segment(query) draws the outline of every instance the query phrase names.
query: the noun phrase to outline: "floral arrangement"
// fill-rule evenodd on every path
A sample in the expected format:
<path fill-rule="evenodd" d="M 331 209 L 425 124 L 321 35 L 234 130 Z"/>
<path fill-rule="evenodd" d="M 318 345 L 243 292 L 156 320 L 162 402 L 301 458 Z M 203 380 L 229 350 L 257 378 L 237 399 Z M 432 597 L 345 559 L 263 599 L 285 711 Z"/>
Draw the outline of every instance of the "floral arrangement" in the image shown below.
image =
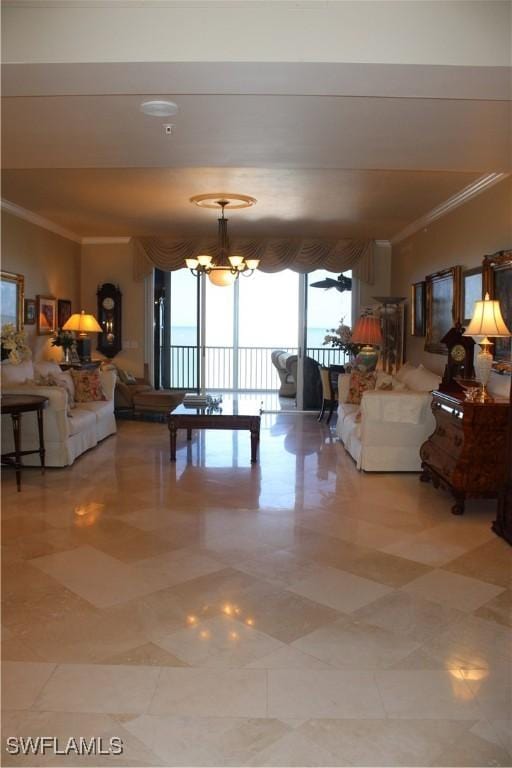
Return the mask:
<path fill-rule="evenodd" d="M 7 359 L 12 363 L 17 365 L 31 358 L 32 353 L 27 343 L 26 333 L 23 331 L 18 331 L 13 323 L 5 323 L 1 329 L 1 338 L 2 360 Z"/>
<path fill-rule="evenodd" d="M 58 329 L 52 338 L 51 346 L 57 347 L 61 347 L 65 350 L 71 349 L 75 343 L 75 339 L 73 333 L 68 331 L 63 331 L 62 329 Z"/>
<path fill-rule="evenodd" d="M 359 351 L 361 345 L 356 344 L 351 341 L 352 337 L 352 332 L 350 327 L 344 324 L 344 317 L 340 321 L 340 325 L 336 328 L 327 329 L 328 336 L 327 334 L 322 345 L 329 345 L 340 349 L 347 354 L 354 357 Z"/>

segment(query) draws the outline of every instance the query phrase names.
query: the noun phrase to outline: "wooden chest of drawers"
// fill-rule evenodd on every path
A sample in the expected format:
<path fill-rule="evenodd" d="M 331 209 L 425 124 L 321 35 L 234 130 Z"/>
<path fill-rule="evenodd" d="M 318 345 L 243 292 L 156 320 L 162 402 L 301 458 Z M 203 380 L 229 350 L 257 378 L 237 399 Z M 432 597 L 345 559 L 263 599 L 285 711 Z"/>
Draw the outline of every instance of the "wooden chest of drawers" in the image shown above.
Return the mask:
<path fill-rule="evenodd" d="M 505 399 L 484 403 L 471 402 L 455 395 L 433 391 L 432 408 L 437 428 L 420 449 L 422 464 L 421 481 L 432 481 L 435 487 L 441 486 L 452 492 L 456 500 L 451 510 L 455 514 L 463 514 L 466 497 L 497 497 L 504 484 L 506 476 L 506 435 L 509 404 Z"/>

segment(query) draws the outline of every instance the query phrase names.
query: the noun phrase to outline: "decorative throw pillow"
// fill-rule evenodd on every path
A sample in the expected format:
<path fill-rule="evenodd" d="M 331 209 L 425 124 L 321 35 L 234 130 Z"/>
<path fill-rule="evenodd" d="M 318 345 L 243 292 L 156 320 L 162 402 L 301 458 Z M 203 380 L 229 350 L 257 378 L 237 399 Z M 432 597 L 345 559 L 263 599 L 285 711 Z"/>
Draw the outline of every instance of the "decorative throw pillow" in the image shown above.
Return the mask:
<path fill-rule="evenodd" d="M 365 373 L 358 371 L 353 371 L 350 375 L 349 392 L 348 394 L 347 403 L 359 405 L 361 402 L 362 395 L 365 391 L 374 390 L 376 386 L 376 376 L 375 372 Z"/>
<path fill-rule="evenodd" d="M 68 397 L 68 405 L 70 409 L 75 408 L 74 387 L 71 376 L 67 373 L 61 373 L 57 376 L 51 373 L 47 375 L 36 375 L 34 378 L 33 383 L 38 386 L 54 387 L 58 387 L 66 390 Z M 68 417 L 72 414 L 68 413 Z"/>
<path fill-rule="evenodd" d="M 72 369 L 71 372 L 75 389 L 75 400 L 77 403 L 81 402 L 102 401 L 107 399 L 102 388 L 99 373 L 96 371 L 82 371 Z"/>

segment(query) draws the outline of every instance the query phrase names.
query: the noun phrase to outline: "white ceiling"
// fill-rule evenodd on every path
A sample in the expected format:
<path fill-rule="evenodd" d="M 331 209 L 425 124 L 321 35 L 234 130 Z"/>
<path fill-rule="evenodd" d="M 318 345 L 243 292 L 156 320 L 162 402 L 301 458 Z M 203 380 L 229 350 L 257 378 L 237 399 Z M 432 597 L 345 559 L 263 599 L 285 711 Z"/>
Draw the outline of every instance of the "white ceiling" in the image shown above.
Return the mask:
<path fill-rule="evenodd" d="M 83 237 L 207 232 L 216 214 L 195 209 L 188 201 L 191 195 L 208 192 L 239 192 L 257 197 L 255 209 L 231 214 L 230 228 L 239 234 L 389 238 L 483 175 L 511 170 L 511 78 L 505 55 L 510 42 L 510 3 L 296 2 L 292 3 L 74 2 L 17 2 L 4 3 L 4 65 L 2 75 L 3 197 Z M 179 115 L 166 121 L 141 114 L 140 102 L 149 97 L 167 97 L 179 104 Z M 410 31 L 400 51 L 388 36 L 379 47 L 375 41 L 391 24 L 403 23 L 391 36 Z M 261 61 L 232 62 L 243 38 L 249 51 L 260 50 Z M 146 34 L 151 23 L 157 48 L 167 42 L 159 60 L 147 50 Z M 199 39 L 213 60 L 201 63 Z M 173 136 L 163 134 L 163 122 L 175 123 Z M 470 51 L 475 34 L 482 38 L 478 53 Z M 153 22 L 175 20 L 163 33 Z M 169 61 L 183 48 L 189 60 Z M 184 34 L 195 22 L 197 34 L 193 39 Z M 213 9 L 225 20 L 211 22 Z M 236 28 L 241 36 L 228 44 Z M 303 57 L 294 50 L 304 42 Z M 278 62 L 287 50 L 291 60 Z M 370 18 L 367 36 L 360 33 Z M 137 18 L 142 26 L 137 44 Z M 107 39 L 112 46 L 105 59 Z M 229 7 L 235 11 L 226 22 Z"/>

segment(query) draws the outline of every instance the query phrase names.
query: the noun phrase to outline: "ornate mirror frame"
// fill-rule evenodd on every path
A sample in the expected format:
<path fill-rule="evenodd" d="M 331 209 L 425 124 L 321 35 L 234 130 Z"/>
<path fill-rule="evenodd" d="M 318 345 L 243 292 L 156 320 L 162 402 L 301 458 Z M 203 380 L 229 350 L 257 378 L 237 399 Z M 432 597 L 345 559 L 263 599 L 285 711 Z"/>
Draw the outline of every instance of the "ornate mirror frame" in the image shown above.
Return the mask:
<path fill-rule="evenodd" d="M 486 255 L 483 260 L 483 297 L 487 291 L 492 299 L 499 299 L 503 318 L 508 328 L 512 331 L 512 250 L 503 250 L 490 255 Z M 493 368 L 500 373 L 508 373 L 512 375 L 512 339 L 495 339 L 493 350 L 494 361 Z"/>
<path fill-rule="evenodd" d="M 447 346 L 440 341 L 451 327 L 460 321 L 461 303 L 461 282 L 462 268 L 458 265 L 429 275 L 425 277 L 426 289 L 426 327 L 425 350 L 432 353 L 447 354 Z M 447 301 L 451 303 L 447 307 Z"/>

